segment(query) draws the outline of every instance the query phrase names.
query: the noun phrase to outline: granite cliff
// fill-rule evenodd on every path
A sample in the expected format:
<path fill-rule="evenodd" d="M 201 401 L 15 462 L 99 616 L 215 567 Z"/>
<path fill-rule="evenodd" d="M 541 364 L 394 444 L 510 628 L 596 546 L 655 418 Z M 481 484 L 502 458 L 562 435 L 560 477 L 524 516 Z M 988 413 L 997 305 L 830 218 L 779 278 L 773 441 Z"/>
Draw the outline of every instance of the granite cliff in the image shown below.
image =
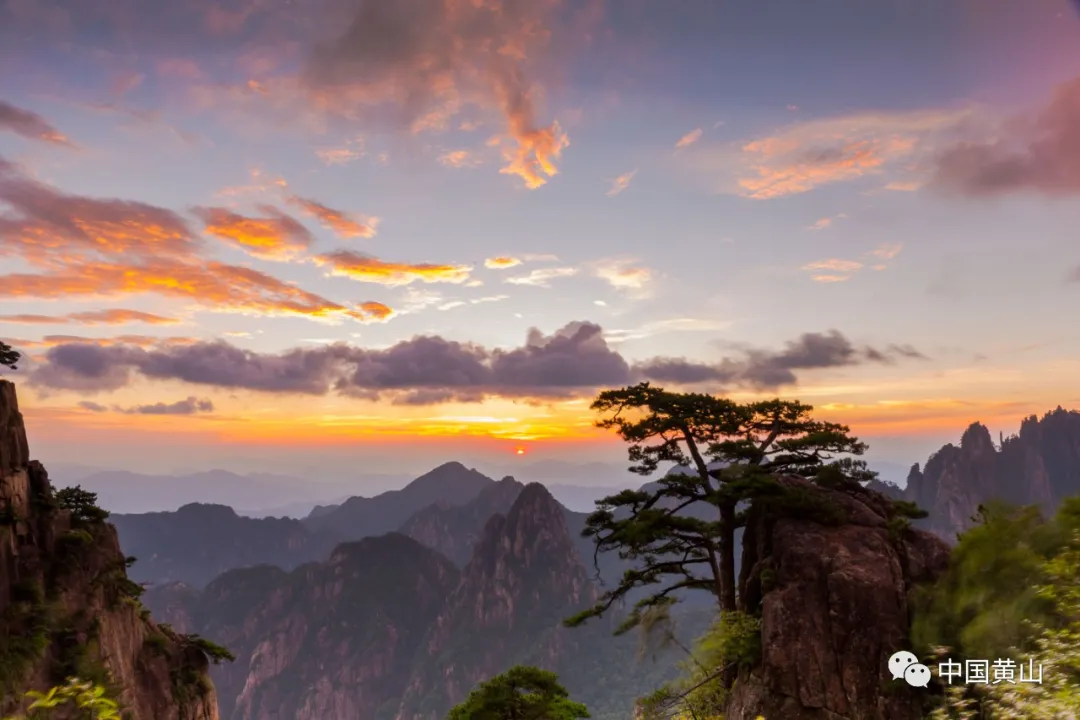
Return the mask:
<path fill-rule="evenodd" d="M 909 474 L 903 497 L 926 510 L 931 514 L 918 524 L 950 542 L 955 541 L 956 535 L 970 527 L 979 505 L 995 499 L 1016 505 L 1038 505 L 1047 513 L 1053 512 L 1064 498 L 1080 494 L 1080 412 L 1059 408 L 1041 417 L 1031 416 L 1023 421 L 1018 435 L 1002 438 L 996 447 L 988 429 L 982 424 L 974 423 L 963 433 L 959 445 L 947 444 L 930 457 L 923 468 L 916 464 Z"/>
<path fill-rule="evenodd" d="M 896 650 L 909 649 L 911 597 L 916 584 L 931 582 L 949 567 L 949 546 L 930 533 L 912 528 L 893 502 L 881 493 L 861 487 L 825 488 L 800 478 L 780 478 L 781 483 L 805 499 L 803 513 L 757 505 L 750 512 L 743 542 L 743 570 L 740 581 L 744 610 L 761 617 L 761 653 L 758 665 L 741 671 L 726 714 L 732 718 L 782 718 L 786 720 L 915 720 L 922 718 L 924 693 L 891 679 L 886 661 Z"/>
<path fill-rule="evenodd" d="M 41 463 L 30 460 L 26 433 L 13 384 L 0 379 L 0 716 L 18 709 L 27 690 L 43 690 L 73 675 L 106 685 L 135 720 L 216 720 L 218 715 L 215 691 L 207 675 L 209 662 L 198 641 L 157 624 L 139 603 L 140 587 L 127 578 L 126 568 L 130 563 L 121 552 L 115 529 L 104 521 L 104 514 L 91 506 L 62 507 Z"/>

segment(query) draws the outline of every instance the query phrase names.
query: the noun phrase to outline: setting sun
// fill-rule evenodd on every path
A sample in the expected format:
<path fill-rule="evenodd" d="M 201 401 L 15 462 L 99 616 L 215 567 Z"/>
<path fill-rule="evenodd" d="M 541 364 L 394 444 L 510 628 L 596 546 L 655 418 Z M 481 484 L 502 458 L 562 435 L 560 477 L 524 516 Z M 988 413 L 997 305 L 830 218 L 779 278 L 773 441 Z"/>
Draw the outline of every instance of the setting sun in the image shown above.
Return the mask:
<path fill-rule="evenodd" d="M 525 455 L 527 451 L 523 448 L 520 447 L 516 449 L 515 453 L 518 455 Z"/>

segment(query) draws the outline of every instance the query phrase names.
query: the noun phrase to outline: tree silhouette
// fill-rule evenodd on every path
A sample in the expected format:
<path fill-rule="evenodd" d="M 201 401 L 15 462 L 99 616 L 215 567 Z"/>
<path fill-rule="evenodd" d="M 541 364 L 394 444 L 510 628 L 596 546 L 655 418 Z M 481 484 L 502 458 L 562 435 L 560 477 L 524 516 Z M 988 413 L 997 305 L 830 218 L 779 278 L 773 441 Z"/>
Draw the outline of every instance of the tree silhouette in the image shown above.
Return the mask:
<path fill-rule="evenodd" d="M 780 399 L 743 404 L 706 394 L 669 392 L 646 383 L 601 393 L 591 407 L 606 415 L 596 425 L 615 430 L 629 445 L 630 471 L 649 476 L 663 463 L 674 463 L 680 468 L 641 490 L 626 490 L 598 501 L 597 508 L 590 516 L 583 534 L 594 538 L 597 553 L 613 551 L 637 564 L 593 607 L 565 621 L 571 627 L 603 614 L 635 589 L 654 586 L 659 588 L 637 603 L 617 632 L 625 632 L 639 623 L 646 612 L 676 603 L 675 592 L 700 589 L 713 594 L 722 613 L 740 610 L 734 559 L 736 529 L 746 524 L 746 501 L 794 502 L 789 490 L 775 481 L 778 475 L 796 475 L 824 483 L 862 483 L 875 476 L 858 457 L 867 447 L 849 435 L 848 427 L 812 419 L 812 406 Z M 715 520 L 688 516 L 683 510 L 696 503 L 714 506 Z"/>
<path fill-rule="evenodd" d="M 10 346 L 0 340 L 0 366 L 7 367 L 13 370 L 17 370 L 17 362 L 21 359 L 21 354 Z"/>

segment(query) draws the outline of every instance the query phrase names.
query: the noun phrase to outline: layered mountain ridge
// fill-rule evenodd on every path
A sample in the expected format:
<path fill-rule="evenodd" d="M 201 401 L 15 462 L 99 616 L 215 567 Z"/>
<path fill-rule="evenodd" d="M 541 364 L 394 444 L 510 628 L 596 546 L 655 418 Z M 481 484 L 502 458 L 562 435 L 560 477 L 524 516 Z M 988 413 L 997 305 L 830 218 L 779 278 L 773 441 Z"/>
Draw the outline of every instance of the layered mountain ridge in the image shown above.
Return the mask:
<path fill-rule="evenodd" d="M 148 593 L 148 602 L 190 624 L 191 631 L 212 635 L 237 653 L 237 663 L 214 669 L 223 717 L 250 720 L 348 718 L 380 720 L 438 720 L 480 681 L 521 662 L 564 672 L 568 686 L 610 718 L 628 716 L 641 687 L 657 684 L 674 670 L 671 661 L 657 664 L 626 662 L 635 638 L 612 638 L 610 622 L 571 631 L 561 621 L 595 599 L 597 595 L 566 526 L 565 510 L 541 484 L 521 488 L 507 512 L 489 516 L 462 570 L 438 552 L 397 531 L 339 545 L 326 561 L 306 564 L 290 572 L 267 566 L 228 571 L 194 596 L 183 586 L 161 586 Z M 618 663 L 620 677 L 601 678 L 594 668 Z M 707 618 L 687 626 L 687 633 L 699 632 Z M 593 677 L 580 671 L 591 663 Z"/>

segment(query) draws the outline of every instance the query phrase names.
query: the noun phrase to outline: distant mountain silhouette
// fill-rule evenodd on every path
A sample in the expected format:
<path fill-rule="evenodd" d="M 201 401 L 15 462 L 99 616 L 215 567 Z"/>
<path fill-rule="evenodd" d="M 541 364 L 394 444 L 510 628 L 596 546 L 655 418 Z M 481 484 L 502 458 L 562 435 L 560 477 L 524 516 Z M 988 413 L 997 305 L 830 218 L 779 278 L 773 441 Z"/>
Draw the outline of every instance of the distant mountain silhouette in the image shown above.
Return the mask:
<path fill-rule="evenodd" d="M 917 523 L 952 543 L 956 535 L 969 527 L 979 505 L 995 499 L 1016 505 L 1038 505 L 1047 513 L 1054 512 L 1064 498 L 1080 494 L 1080 412 L 1058 408 L 1041 417 L 1031 416 L 1023 420 L 1018 434 L 1000 438 L 999 447 L 995 445 L 988 429 L 980 423 L 974 423 L 965 430 L 958 445 L 947 444 L 929 458 L 922 469 L 917 463 L 911 469 L 903 497 L 928 511 L 931 516 Z"/>
<path fill-rule="evenodd" d="M 137 557 L 138 561 L 129 571 L 130 577 L 139 582 L 157 583 L 178 581 L 201 587 L 229 569 L 269 563 L 288 569 L 312 560 L 325 558 L 339 540 L 328 533 L 308 530 L 299 520 L 283 518 L 250 518 L 240 516 L 228 506 L 192 503 L 176 511 L 127 515 L 115 513 L 109 520 L 116 527 L 124 553 Z"/>
<path fill-rule="evenodd" d="M 440 502 L 458 506 L 469 502 L 495 481 L 474 469 L 470 469 L 458 462 L 448 462 L 419 477 L 400 490 L 389 491 L 371 498 L 353 497 L 330 509 L 322 509 L 302 520 L 310 530 L 330 532 L 342 540 L 347 541 L 394 531 L 413 514 L 429 505 Z"/>
<path fill-rule="evenodd" d="M 87 473 L 72 471 L 72 475 L 57 474 L 57 487 L 78 485 L 97 494 L 102 505 L 116 512 L 129 514 L 172 510 L 194 502 L 216 504 L 243 509 L 243 515 L 290 515 L 282 510 L 289 505 L 300 518 L 317 503 L 328 503 L 355 493 L 356 489 L 376 484 L 384 486 L 389 482 L 398 486 L 408 481 L 407 476 L 359 476 L 351 481 L 312 482 L 310 478 L 288 475 L 258 473 L 241 475 L 227 470 L 214 470 L 184 475 L 156 475 L 110 470 Z"/>

